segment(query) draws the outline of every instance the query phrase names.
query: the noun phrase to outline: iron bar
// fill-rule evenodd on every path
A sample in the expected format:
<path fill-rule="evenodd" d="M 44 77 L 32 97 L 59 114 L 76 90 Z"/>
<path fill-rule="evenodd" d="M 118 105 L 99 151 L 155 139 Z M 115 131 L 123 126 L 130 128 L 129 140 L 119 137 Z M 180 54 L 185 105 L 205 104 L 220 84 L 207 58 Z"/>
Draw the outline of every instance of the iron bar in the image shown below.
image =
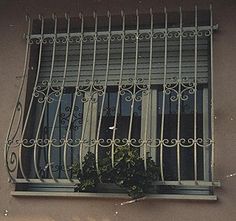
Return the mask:
<path fill-rule="evenodd" d="M 152 56 L 153 50 L 152 52 L 153 44 L 153 16 L 152 9 L 150 9 L 150 44 L 149 65 L 148 89 L 147 102 L 147 109 L 145 119 L 144 137 L 144 165 L 145 171 L 147 168 L 147 139 L 148 121 L 148 117 L 150 114 L 150 102 L 151 88 L 151 84 L 152 66 Z M 150 128 L 150 125 L 149 126 Z"/>
<path fill-rule="evenodd" d="M 18 125 L 16 132 L 13 137 L 10 137 L 11 135 L 12 128 L 15 120 L 16 114 L 18 110 L 20 102 L 21 95 L 24 87 L 25 82 L 25 78 L 27 74 L 27 69 L 29 61 L 30 42 L 30 38 L 28 37 L 27 37 L 26 47 L 25 51 L 24 64 L 23 68 L 22 79 L 18 94 L 17 96 L 16 103 L 15 107 L 14 107 L 10 122 L 9 128 L 8 129 L 5 143 L 4 154 L 4 159 L 5 165 L 7 168 L 7 172 L 11 180 L 14 181 L 15 179 L 11 174 L 8 163 L 8 156 L 11 142 L 13 142 L 15 136 L 19 128 L 20 122 L 19 120 Z M 29 37 L 31 30 L 31 21 L 30 17 L 26 16 L 26 20 L 28 21 L 27 34 Z M 27 180 L 23 170 L 23 167 L 20 167 L 20 169 L 24 178 Z M 17 157 L 16 160 L 16 165 L 17 163 Z M 22 156 L 20 155 L 19 155 L 20 157 Z"/>
<path fill-rule="evenodd" d="M 160 141 L 161 139 L 160 148 L 160 170 L 161 180 L 164 181 L 165 179 L 164 180 L 163 162 L 163 156 L 164 138 L 164 133 L 165 115 L 165 111 L 166 85 L 167 66 L 168 41 L 168 17 L 167 13 L 166 8 L 164 8 L 165 20 L 165 31 L 164 36 L 165 44 L 164 61 L 164 74 L 163 85 L 162 102 L 162 111 L 161 124 L 161 128 Z"/>
<path fill-rule="evenodd" d="M 212 143 L 211 154 L 211 180 L 213 183 L 214 179 L 214 173 L 215 155 L 214 151 L 215 153 L 214 132 L 214 90 L 213 85 L 214 87 L 213 78 L 214 74 L 213 65 L 213 29 L 214 31 L 213 22 L 213 16 L 212 5 L 210 5 L 210 27 L 211 25 L 210 34 L 210 68 L 211 86 L 211 100 L 210 104 L 211 110 L 211 139 Z"/>
<path fill-rule="evenodd" d="M 181 95 L 182 77 L 182 33 L 183 35 L 182 26 L 183 26 L 182 21 L 182 8 L 180 7 L 180 24 L 179 41 L 179 65 L 178 82 L 178 92 L 177 96 L 178 98 L 178 104 L 177 121 L 177 169 L 178 179 L 179 183 L 181 179 L 181 173 L 180 156 L 180 133 L 181 115 Z"/>
<path fill-rule="evenodd" d="M 43 180 L 40 175 L 38 170 L 37 163 L 37 143 L 39 136 L 42 123 L 44 116 L 46 106 L 48 102 L 49 97 L 49 93 L 52 86 L 52 80 L 54 64 L 55 54 L 56 46 L 57 24 L 57 18 L 54 14 L 53 16 L 54 22 L 54 31 L 53 48 L 52 58 L 50 74 L 48 83 L 47 84 L 47 90 L 44 99 L 43 106 L 40 117 L 39 121 L 35 138 L 34 151 L 34 167 L 36 175 L 42 182 Z"/>
<path fill-rule="evenodd" d="M 66 42 L 65 61 L 63 76 L 63 80 L 61 85 L 60 87 L 60 91 L 56 109 L 53 122 L 50 136 L 49 140 L 52 141 L 56 124 L 59 110 L 60 109 L 61 101 L 63 94 L 64 87 L 67 70 L 68 57 L 69 43 L 70 24 L 70 19 L 69 15 L 66 15 L 67 23 L 67 37 L 65 38 Z M 56 182 L 56 179 L 54 177 L 52 169 L 51 156 L 51 154 L 52 142 L 49 142 L 48 149 L 48 162 L 50 175 L 55 182 Z M 66 159 L 66 145 L 64 148 L 64 165 L 66 177 L 69 179 L 67 168 Z"/>
<path fill-rule="evenodd" d="M 35 93 L 38 82 L 40 70 L 41 60 L 42 55 L 43 39 L 41 38 L 39 42 L 39 50 L 38 63 L 36 77 L 34 86 L 33 91 L 27 112 L 25 120 L 23 125 L 21 138 L 20 140 L 21 142 L 19 148 L 19 166 L 22 176 L 26 179 L 27 179 L 25 174 L 24 171 L 22 161 L 22 150 L 24 146 L 23 142 L 25 134 L 26 129 L 31 111 L 31 110 L 35 96 Z M 39 18 L 41 21 L 41 36 L 43 35 L 44 31 L 44 18 L 43 16 L 39 16 Z"/>
<path fill-rule="evenodd" d="M 109 25 L 108 29 L 109 31 L 107 47 L 107 56 L 106 67 L 105 80 L 103 94 L 101 106 L 100 113 L 97 130 L 96 144 L 95 149 L 95 160 L 97 172 L 99 173 L 99 165 L 98 161 L 99 147 L 99 140 L 101 127 L 103 112 L 104 105 L 106 94 L 107 89 L 107 85 L 109 70 L 110 54 L 111 36 L 111 15 L 109 11 L 108 12 L 108 18 L 109 22 L 108 27 Z"/>
<path fill-rule="evenodd" d="M 98 24 L 97 15 L 94 11 L 95 28 L 94 33 L 94 39 L 93 56 L 93 60 L 92 73 L 90 87 L 88 102 L 88 108 L 85 117 L 83 125 L 81 137 L 80 150 L 80 168 L 82 171 L 82 157 L 83 149 L 84 145 L 83 145 L 85 133 L 86 128 L 88 120 L 89 113 L 91 112 L 91 103 L 94 95 L 93 94 L 94 75 L 95 73 L 96 55 L 97 43 L 97 32 Z M 85 95 L 86 97 L 86 94 Z"/>
<path fill-rule="evenodd" d="M 194 142 L 197 138 L 197 70 L 198 52 L 198 37 L 197 32 L 198 34 L 198 27 L 197 29 L 198 23 L 198 15 L 197 6 L 195 6 L 195 30 L 194 41 L 195 46 L 194 55 Z M 196 142 L 195 142 L 194 143 L 194 179 L 197 185 L 198 174 L 197 167 L 197 146 Z"/>
<path fill-rule="evenodd" d="M 72 124 L 73 118 L 76 102 L 78 96 L 79 84 L 81 72 L 82 55 L 83 47 L 83 41 L 84 23 L 84 18 L 82 14 L 80 14 L 81 24 L 81 37 L 79 43 L 80 41 L 79 58 L 79 62 L 77 74 L 77 79 L 76 83 L 75 90 L 73 98 L 71 111 L 69 119 L 67 131 L 65 137 L 65 145 L 67 145 L 69 135 L 71 126 Z M 64 146 L 64 149 L 66 149 L 66 146 Z"/>
<path fill-rule="evenodd" d="M 124 61 L 124 56 L 125 38 L 125 15 L 123 11 L 121 11 L 122 23 L 122 32 L 121 37 L 122 35 L 121 46 L 121 60 L 120 71 L 119 82 L 117 96 L 115 112 L 114 125 L 113 123 L 112 141 L 111 155 L 112 163 L 112 167 L 114 167 L 114 161 L 115 143 L 115 137 L 117 129 L 117 120 L 119 108 L 120 105 L 120 111 L 121 113 L 121 108 L 120 95 L 122 84 L 123 69 Z"/>
<path fill-rule="evenodd" d="M 129 126 L 128 137 L 128 142 L 132 141 L 131 140 L 132 127 L 133 119 L 134 110 L 135 100 L 135 96 L 137 84 L 137 79 L 138 61 L 138 57 L 139 49 L 138 51 L 139 43 L 139 17 L 138 10 L 136 10 L 136 31 L 135 35 L 136 39 L 135 46 L 136 47 L 135 54 L 135 66 L 133 82 L 133 91 L 131 97 L 132 95 L 131 105 Z"/>

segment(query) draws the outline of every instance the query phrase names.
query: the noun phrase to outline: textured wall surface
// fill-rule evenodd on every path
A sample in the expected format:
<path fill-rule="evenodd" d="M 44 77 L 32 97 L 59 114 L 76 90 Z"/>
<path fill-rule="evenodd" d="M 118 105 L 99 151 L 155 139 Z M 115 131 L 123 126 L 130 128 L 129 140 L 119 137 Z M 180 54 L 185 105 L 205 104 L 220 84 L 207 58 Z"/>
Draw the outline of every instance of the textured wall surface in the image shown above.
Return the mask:
<path fill-rule="evenodd" d="M 37 221 L 111 221 L 115 220 L 144 221 L 195 221 L 199 220 L 216 221 L 231 221 L 236 220 L 236 176 L 226 176 L 236 172 L 236 166 L 235 162 L 236 156 L 236 100 L 235 96 L 236 88 L 236 28 L 235 24 L 236 18 L 236 0 L 217 0 L 213 1 L 215 23 L 219 24 L 219 31 L 215 34 L 214 45 L 214 70 L 215 114 L 216 168 L 216 178 L 222 182 L 222 187 L 216 190 L 218 201 L 211 202 L 203 201 L 163 200 L 148 200 L 123 206 L 119 205 L 123 200 L 113 199 L 58 198 L 48 197 L 14 197 L 9 194 L 15 187 L 7 182 L 7 174 L 4 167 L 3 156 L 3 148 L 12 109 L 14 107 L 24 63 L 25 41 L 22 37 L 26 30 L 25 13 L 35 17 L 40 13 L 47 16 L 54 12 L 59 16 L 64 16 L 65 11 L 73 15 L 78 15 L 79 10 L 89 15 L 95 10 L 100 14 L 105 14 L 108 8 L 113 13 L 118 13 L 123 8 L 127 12 L 134 12 L 135 8 L 139 8 L 143 12 L 147 12 L 151 6 L 155 12 L 161 11 L 166 4 L 168 10 L 177 11 L 180 5 L 185 9 L 193 9 L 195 2 L 201 9 L 209 6 L 209 0 L 184 0 L 180 1 L 148 0 L 66 0 L 0 0 L 0 114 L 0 207 L 0 221 L 24 221 L 28 220 Z M 8 211 L 5 217 L 4 210 Z"/>

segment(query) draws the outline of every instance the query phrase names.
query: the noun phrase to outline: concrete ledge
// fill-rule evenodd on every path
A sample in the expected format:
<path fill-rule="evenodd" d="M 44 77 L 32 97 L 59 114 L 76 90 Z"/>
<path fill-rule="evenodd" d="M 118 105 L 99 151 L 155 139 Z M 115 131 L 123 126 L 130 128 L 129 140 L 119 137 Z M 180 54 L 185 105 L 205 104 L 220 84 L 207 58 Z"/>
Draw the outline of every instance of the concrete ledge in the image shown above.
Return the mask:
<path fill-rule="evenodd" d="M 11 194 L 12 196 L 19 197 L 23 196 L 28 197 L 71 197 L 76 198 L 74 197 L 81 198 L 115 198 L 132 199 L 127 196 L 127 194 L 123 194 L 103 193 L 93 193 L 63 192 L 45 192 L 25 191 L 12 191 Z M 214 195 L 191 195 L 171 194 L 151 194 L 141 199 L 165 199 L 186 200 L 199 200 L 216 201 L 218 196 Z"/>

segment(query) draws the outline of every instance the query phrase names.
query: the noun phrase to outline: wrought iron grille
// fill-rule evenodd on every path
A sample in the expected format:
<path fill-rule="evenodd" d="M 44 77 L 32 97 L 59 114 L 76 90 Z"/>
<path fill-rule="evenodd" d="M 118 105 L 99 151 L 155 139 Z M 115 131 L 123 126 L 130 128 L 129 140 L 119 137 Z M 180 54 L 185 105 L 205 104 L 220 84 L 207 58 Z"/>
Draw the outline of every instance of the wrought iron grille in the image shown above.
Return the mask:
<path fill-rule="evenodd" d="M 140 24 L 140 15 L 136 10 L 136 26 L 133 30 L 126 22 L 126 16 L 122 11 L 120 26 L 112 26 L 112 16 L 108 12 L 107 19 L 107 27 L 99 29 L 98 16 L 94 14 L 94 30 L 86 28 L 84 15 L 78 16 L 79 31 L 72 31 L 72 18 L 66 14 L 66 32 L 60 29 L 59 21 L 55 15 L 52 19 L 46 19 L 41 16 L 39 20 L 40 24 L 39 33 L 32 28 L 31 21 L 28 17 L 28 27 L 25 62 L 22 82 L 6 139 L 5 152 L 5 162 L 10 179 L 15 183 L 74 183 L 79 182 L 73 176 L 71 169 L 74 162 L 79 162 L 81 169 L 85 154 L 89 151 L 95 152 L 97 171 L 103 148 L 111 149 L 111 162 L 114 166 L 114 149 L 120 145 L 127 145 L 139 149 L 144 161 L 144 167 L 147 168 L 147 157 L 151 157 L 160 168 L 160 178 L 157 185 L 198 186 L 214 186 L 218 184 L 214 180 L 214 131 L 213 78 L 213 32 L 218 28 L 213 23 L 212 7 L 209 11 L 209 24 L 199 25 L 197 7 L 195 7 L 194 16 L 194 26 L 184 26 L 182 9 L 179 10 L 178 23 L 174 25 L 168 23 L 168 14 L 165 8 L 163 15 L 164 21 L 162 28 L 155 23 L 155 16 L 150 9 L 149 22 L 144 26 Z M 29 78 L 26 103 L 23 107 L 25 85 L 27 76 Z M 37 67 L 35 73 L 27 68 L 33 64 Z M 33 56 L 36 51 L 38 56 Z"/>

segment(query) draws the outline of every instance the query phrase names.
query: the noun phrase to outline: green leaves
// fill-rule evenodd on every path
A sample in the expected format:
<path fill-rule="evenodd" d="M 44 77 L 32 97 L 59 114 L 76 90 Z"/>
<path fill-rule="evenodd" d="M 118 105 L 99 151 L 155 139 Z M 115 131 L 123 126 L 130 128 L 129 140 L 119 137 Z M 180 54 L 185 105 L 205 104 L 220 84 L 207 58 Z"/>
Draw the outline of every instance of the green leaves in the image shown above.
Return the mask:
<path fill-rule="evenodd" d="M 151 158 L 152 157 L 147 158 L 147 168 L 145 171 L 144 165 L 144 161 L 139 155 L 139 148 L 131 147 L 127 145 L 116 147 L 114 155 L 114 167 L 112 167 L 111 160 L 111 154 L 108 150 L 104 158 L 99 161 L 99 175 L 97 172 L 95 162 L 95 154 L 88 152 L 85 157 L 83 164 L 82 171 L 78 169 L 78 165 L 73 165 L 73 174 L 76 174 L 77 178 L 79 179 L 80 183 L 76 185 L 75 191 L 95 191 L 98 184 L 101 183 L 114 183 L 118 186 L 126 191 L 130 197 L 135 198 L 139 198 L 144 196 L 148 191 L 152 185 L 152 183 L 158 179 L 159 175 L 159 170 L 155 163 Z"/>
<path fill-rule="evenodd" d="M 72 166 L 72 169 L 73 175 L 79 179 L 79 182 L 76 186 L 74 190 L 77 192 L 77 191 L 82 192 L 94 192 L 96 189 L 97 184 L 101 181 L 99 181 L 99 176 L 97 173 L 95 161 L 95 156 L 93 153 L 89 152 L 85 155 L 85 157 L 83 163 L 82 171 L 77 163 Z"/>

